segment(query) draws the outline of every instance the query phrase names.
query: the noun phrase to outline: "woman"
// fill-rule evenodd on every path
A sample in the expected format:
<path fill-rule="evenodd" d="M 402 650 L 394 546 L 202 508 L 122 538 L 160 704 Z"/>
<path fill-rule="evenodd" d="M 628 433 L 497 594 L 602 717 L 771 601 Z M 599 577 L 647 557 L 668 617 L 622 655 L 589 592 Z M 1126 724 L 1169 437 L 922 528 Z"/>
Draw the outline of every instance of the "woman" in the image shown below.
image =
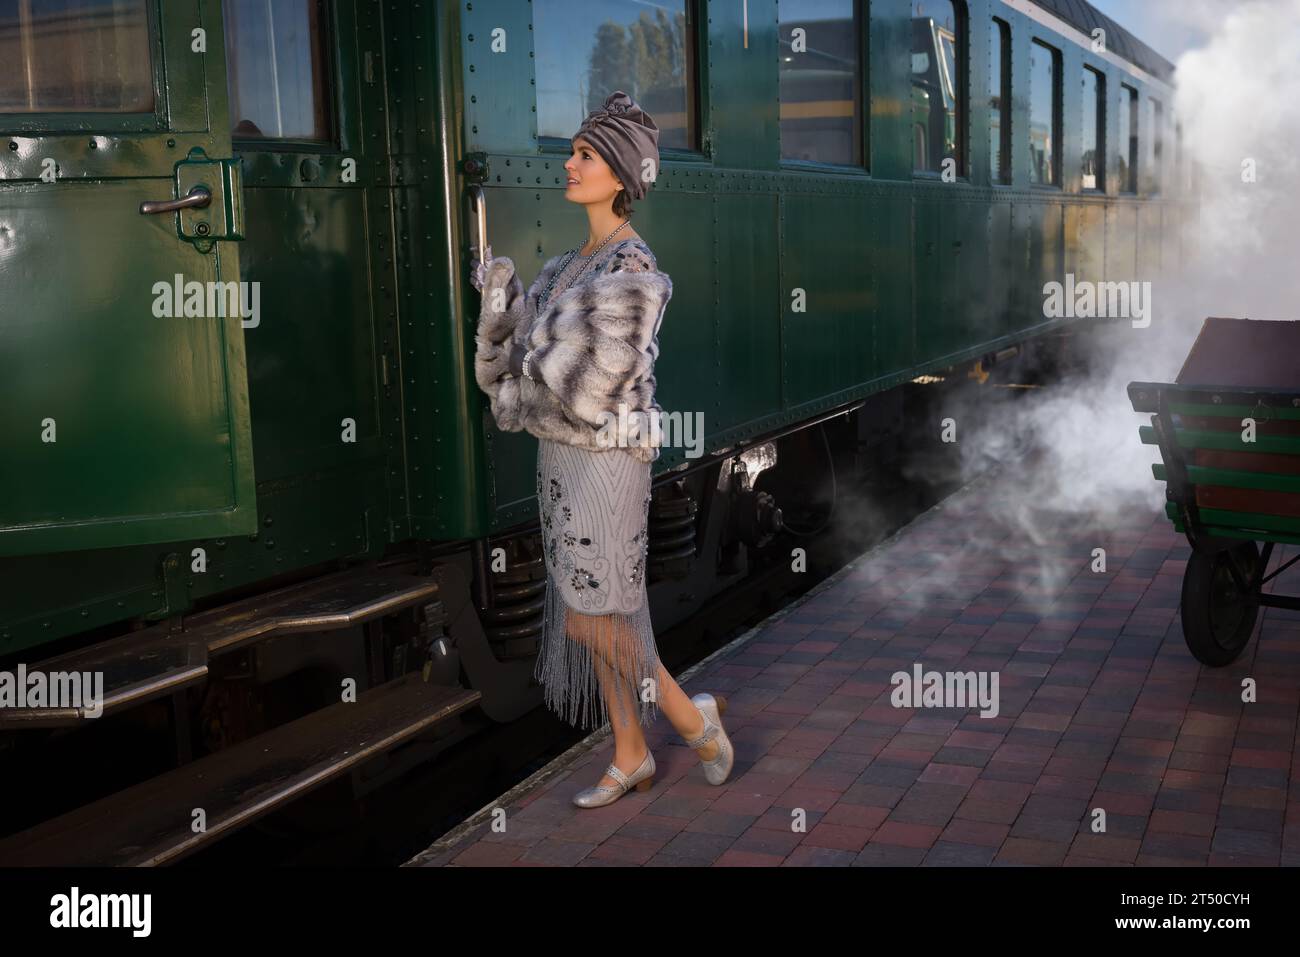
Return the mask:
<path fill-rule="evenodd" d="M 671 280 L 656 268 L 655 257 L 630 224 L 631 198 L 642 198 L 658 171 L 658 126 L 621 90 L 589 115 L 572 141 L 565 196 L 587 211 L 589 231 L 586 243 L 548 261 L 526 293 L 508 257 L 473 264 L 471 280 L 484 296 L 476 342 L 476 379 L 489 396 L 496 423 L 507 432 L 525 429 L 538 437 L 537 483 L 547 574 L 545 627 L 536 672 L 545 689 L 547 706 L 591 728 L 611 723 L 615 740 L 614 758 L 601 780 L 572 798 L 580 808 L 611 804 L 634 786 L 646 791 L 656 769 L 643 732 L 658 705 L 704 764 L 706 780 L 722 785 L 731 771 L 735 755 L 720 719 L 726 700 L 702 692 L 690 700 L 659 662 L 646 593 L 645 571 L 652 462 L 656 459 L 657 415 L 653 362 L 659 352 L 656 335 L 671 292 Z"/>

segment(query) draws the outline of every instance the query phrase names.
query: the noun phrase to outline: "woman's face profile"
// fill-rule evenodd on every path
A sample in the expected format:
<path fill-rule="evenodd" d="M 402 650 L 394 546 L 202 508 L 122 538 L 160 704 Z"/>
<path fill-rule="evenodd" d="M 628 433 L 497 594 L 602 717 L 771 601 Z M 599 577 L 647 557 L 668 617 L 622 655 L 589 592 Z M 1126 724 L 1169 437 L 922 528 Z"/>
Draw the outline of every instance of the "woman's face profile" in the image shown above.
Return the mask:
<path fill-rule="evenodd" d="M 593 147 L 584 138 L 576 137 L 572 141 L 572 155 L 564 165 L 567 176 L 565 197 L 571 201 L 582 204 L 611 201 L 620 183 L 612 169 Z"/>

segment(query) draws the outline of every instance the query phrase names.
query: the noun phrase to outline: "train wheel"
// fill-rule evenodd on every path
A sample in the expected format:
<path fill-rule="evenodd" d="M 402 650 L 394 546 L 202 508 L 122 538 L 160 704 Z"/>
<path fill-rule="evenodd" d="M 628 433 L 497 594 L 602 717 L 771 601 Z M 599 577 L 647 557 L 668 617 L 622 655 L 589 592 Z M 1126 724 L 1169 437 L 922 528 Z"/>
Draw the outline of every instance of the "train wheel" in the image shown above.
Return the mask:
<path fill-rule="evenodd" d="M 1239 657 L 1248 642 L 1258 616 L 1259 605 L 1248 603 L 1231 575 L 1228 562 L 1235 557 L 1240 573 L 1249 580 L 1256 572 L 1260 556 L 1256 543 L 1248 542 L 1210 557 L 1194 550 L 1184 576 L 1181 604 L 1182 626 L 1187 646 L 1197 660 L 1209 666 L 1222 667 Z"/>

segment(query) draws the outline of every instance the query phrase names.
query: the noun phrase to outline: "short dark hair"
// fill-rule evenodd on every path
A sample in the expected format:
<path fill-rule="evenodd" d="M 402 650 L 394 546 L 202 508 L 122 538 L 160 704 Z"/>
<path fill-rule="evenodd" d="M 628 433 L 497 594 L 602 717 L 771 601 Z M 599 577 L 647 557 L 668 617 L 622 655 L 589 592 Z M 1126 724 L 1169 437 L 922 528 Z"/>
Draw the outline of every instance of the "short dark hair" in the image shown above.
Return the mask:
<path fill-rule="evenodd" d="M 625 216 L 631 218 L 633 211 L 632 202 L 626 189 L 616 191 L 612 206 L 612 210 L 616 216 Z"/>

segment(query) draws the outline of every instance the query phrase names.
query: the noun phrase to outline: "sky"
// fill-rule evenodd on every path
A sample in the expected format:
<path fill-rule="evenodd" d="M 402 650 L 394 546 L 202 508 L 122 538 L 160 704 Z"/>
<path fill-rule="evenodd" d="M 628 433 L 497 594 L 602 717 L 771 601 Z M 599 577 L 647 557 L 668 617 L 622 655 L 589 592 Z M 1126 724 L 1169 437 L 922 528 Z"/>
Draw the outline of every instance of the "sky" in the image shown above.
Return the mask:
<path fill-rule="evenodd" d="M 1090 0 L 1092 5 L 1119 23 L 1171 62 L 1175 62 L 1187 50 L 1204 46 L 1210 36 L 1202 25 L 1206 14 L 1212 16 L 1215 8 L 1221 8 L 1225 14 L 1236 4 L 1238 0 L 1200 0 L 1197 22 L 1184 15 L 1188 5 L 1183 0 Z"/>

